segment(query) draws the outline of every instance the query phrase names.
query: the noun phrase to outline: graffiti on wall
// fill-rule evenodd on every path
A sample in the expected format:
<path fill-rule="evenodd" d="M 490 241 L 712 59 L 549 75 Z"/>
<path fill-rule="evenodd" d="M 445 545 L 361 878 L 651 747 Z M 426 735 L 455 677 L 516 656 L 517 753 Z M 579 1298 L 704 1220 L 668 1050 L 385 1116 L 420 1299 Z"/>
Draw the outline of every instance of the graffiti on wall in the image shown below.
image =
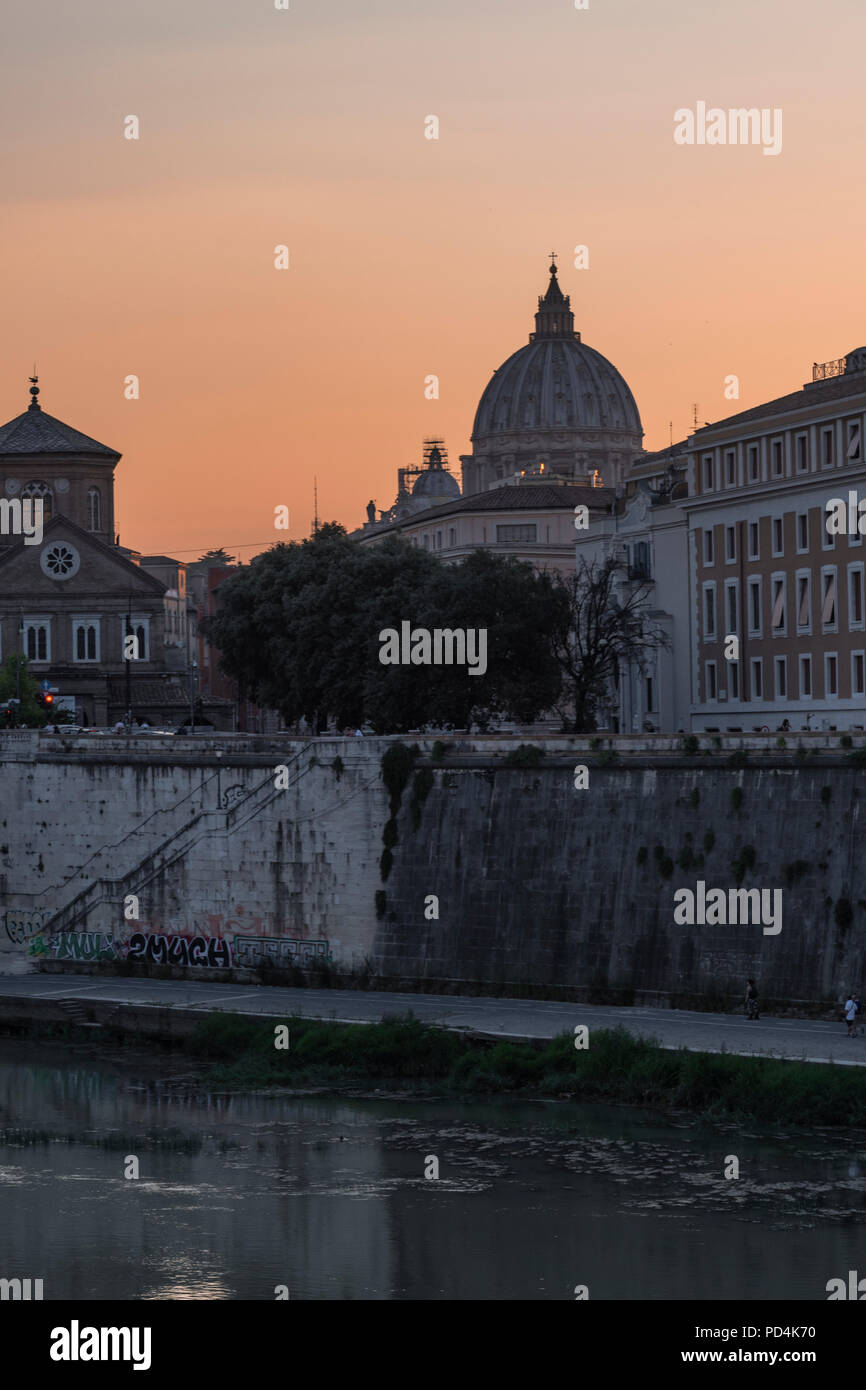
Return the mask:
<path fill-rule="evenodd" d="M 138 929 L 145 932 L 170 935 L 175 933 L 189 937 L 203 936 L 207 938 L 219 936 L 231 940 L 236 934 L 254 936 L 267 934 L 280 930 L 272 921 L 249 911 L 239 904 L 231 913 L 221 913 L 202 912 L 179 918 L 173 914 L 170 920 L 163 920 L 157 915 L 148 915 L 146 919 L 139 922 Z"/>
<path fill-rule="evenodd" d="M 280 937 L 224 936 L 206 936 L 153 932 L 136 932 L 126 942 L 98 932 L 66 932 L 48 936 L 41 933 L 32 937 L 22 937 L 19 944 L 29 943 L 29 955 L 60 961 L 106 962 L 124 960 L 151 964 L 228 969 L 234 966 L 253 968 L 269 965 L 281 968 L 296 967 L 307 968 L 332 962 L 333 958 L 328 939 L 311 940 Z"/>
<path fill-rule="evenodd" d="M 14 944 L 21 945 L 25 943 L 42 930 L 45 913 L 40 911 L 32 911 L 24 909 L 8 909 L 5 915 L 5 924 L 7 936 Z"/>
<path fill-rule="evenodd" d="M 333 958 L 327 940 L 296 940 L 284 938 L 260 938 L 236 936 L 234 940 L 236 966 L 255 967 L 267 964 L 280 967 L 299 966 L 331 962 Z"/>
<path fill-rule="evenodd" d="M 127 945 L 126 960 L 183 966 L 202 966 L 212 968 L 230 968 L 232 964 L 232 943 L 230 938 L 194 936 L 190 937 L 173 934 L 148 934 L 137 932 L 131 936 Z"/>
<path fill-rule="evenodd" d="M 31 941 L 29 952 L 30 956 L 46 956 L 56 960 L 74 960 L 95 961 L 117 960 L 120 956 L 112 937 L 93 932 L 63 933 L 48 937 L 38 936 Z"/>

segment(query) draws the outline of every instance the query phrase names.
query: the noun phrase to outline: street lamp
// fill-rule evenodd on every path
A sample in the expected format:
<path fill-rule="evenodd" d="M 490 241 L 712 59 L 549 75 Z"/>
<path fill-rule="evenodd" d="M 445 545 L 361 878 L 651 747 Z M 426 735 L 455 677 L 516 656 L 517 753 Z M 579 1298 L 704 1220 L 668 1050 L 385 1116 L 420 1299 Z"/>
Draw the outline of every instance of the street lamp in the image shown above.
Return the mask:
<path fill-rule="evenodd" d="M 131 604 L 132 592 L 130 588 L 128 599 L 128 605 L 126 619 L 126 640 L 124 644 L 126 661 L 125 680 L 126 708 L 125 722 L 127 735 L 131 732 L 132 715 L 131 710 L 131 663 L 132 657 L 130 648 L 134 650 L 133 644 L 129 643 L 128 638 L 133 635 L 131 612 Z"/>
<path fill-rule="evenodd" d="M 17 702 L 20 708 L 20 686 L 21 666 L 25 656 L 24 649 L 24 639 L 26 630 L 23 623 L 23 611 L 19 609 L 18 645 L 20 649 L 16 654 L 17 658 L 16 663 L 16 692 Z"/>
<path fill-rule="evenodd" d="M 191 733 L 195 733 L 195 695 L 197 664 L 195 658 L 192 657 L 189 673 L 190 724 L 191 728 Z"/>

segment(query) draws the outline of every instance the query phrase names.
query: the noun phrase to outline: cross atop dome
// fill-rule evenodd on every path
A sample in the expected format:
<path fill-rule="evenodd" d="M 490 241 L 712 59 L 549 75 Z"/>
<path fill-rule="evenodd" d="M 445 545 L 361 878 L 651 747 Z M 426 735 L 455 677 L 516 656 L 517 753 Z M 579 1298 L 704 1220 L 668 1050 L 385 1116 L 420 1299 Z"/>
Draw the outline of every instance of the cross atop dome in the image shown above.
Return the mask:
<path fill-rule="evenodd" d="M 543 338 L 575 338 L 574 316 L 570 309 L 570 296 L 563 295 L 557 279 L 556 252 L 551 251 L 550 279 L 546 294 L 538 297 L 538 311 L 535 316 L 536 322 L 536 333 L 530 337 L 530 342 Z"/>

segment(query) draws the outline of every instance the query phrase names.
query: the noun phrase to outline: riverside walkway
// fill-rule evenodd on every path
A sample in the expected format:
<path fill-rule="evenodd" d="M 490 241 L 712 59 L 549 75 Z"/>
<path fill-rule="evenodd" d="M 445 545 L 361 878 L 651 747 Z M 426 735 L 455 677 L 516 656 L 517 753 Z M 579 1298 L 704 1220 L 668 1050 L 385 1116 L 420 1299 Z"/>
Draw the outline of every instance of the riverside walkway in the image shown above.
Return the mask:
<path fill-rule="evenodd" d="M 512 1041 L 551 1038 L 585 1023 L 591 1029 L 622 1027 L 635 1036 L 643 1036 L 669 1048 L 859 1066 L 866 1065 L 866 1035 L 849 1040 L 844 1023 L 767 1017 L 751 1023 L 741 1016 L 661 1009 L 596 1006 L 575 1003 L 447 995 L 312 989 L 113 977 L 103 979 L 82 975 L 36 974 L 24 976 L 0 975 L 0 1020 L 22 1014 L 32 1000 L 34 1020 L 62 1000 L 80 1016 L 89 1008 L 95 1017 L 153 1009 L 177 1011 L 186 1015 L 220 1010 L 264 1018 L 300 1016 L 338 1022 L 369 1023 L 411 1011 L 421 1021 L 454 1030 Z"/>

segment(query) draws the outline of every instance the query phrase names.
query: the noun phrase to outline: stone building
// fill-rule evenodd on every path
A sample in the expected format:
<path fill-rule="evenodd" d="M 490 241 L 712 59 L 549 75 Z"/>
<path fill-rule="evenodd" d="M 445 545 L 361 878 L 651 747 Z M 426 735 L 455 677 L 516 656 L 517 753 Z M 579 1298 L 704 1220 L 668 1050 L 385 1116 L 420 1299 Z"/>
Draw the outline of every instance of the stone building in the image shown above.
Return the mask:
<path fill-rule="evenodd" d="M 417 514 L 437 505 L 444 505 L 460 497 L 460 485 L 450 470 L 444 440 L 429 438 L 423 442 L 421 465 L 397 469 L 397 493 L 394 504 L 389 508 L 380 510 L 377 519 L 375 502 L 371 500 L 367 507 L 367 521 L 362 533 L 365 538 L 398 523 L 404 523 Z"/>
<path fill-rule="evenodd" d="M 538 299 L 534 334 L 498 368 L 482 394 L 472 429 L 472 453 L 462 457 L 464 495 L 473 494 L 538 469 L 583 485 L 595 475 L 605 487 L 619 488 L 642 445 L 643 432 L 637 405 L 625 380 L 605 357 L 583 342 L 575 327 L 569 298 L 559 287 L 556 265 L 552 258 L 548 291 Z"/>
<path fill-rule="evenodd" d="M 576 333 L 569 298 L 559 287 L 556 264 L 551 263 L 548 290 L 538 301 L 534 334 L 497 370 L 481 396 L 472 431 L 473 453 L 462 457 L 463 492 L 448 467 L 443 441 L 426 440 L 422 467 L 399 470 L 395 504 L 376 515 L 375 502 L 369 502 L 367 523 L 354 534 L 360 541 L 373 543 L 388 534 L 398 533 L 447 559 L 458 559 L 476 548 L 489 548 L 535 565 L 572 572 L 574 565 L 575 507 L 585 504 L 594 517 L 608 514 L 636 453 L 641 450 L 642 428 L 634 398 L 619 372 Z"/>
<path fill-rule="evenodd" d="M 187 567 L 185 563 L 164 555 L 141 555 L 138 560 L 140 567 L 165 585 L 164 604 L 164 642 L 166 666 L 170 669 L 187 672 L 194 657 L 196 649 L 196 607 L 188 595 L 187 580 Z"/>
<path fill-rule="evenodd" d="M 444 560 L 459 560 L 476 549 L 489 549 L 498 554 L 531 563 L 536 569 L 550 568 L 573 574 L 574 566 L 575 508 L 586 504 L 591 517 L 606 516 L 615 497 L 612 489 L 574 484 L 565 479 L 539 474 L 479 493 L 430 506 L 404 518 L 363 529 L 355 535 L 363 541 L 373 542 L 395 532 L 419 547 L 435 552 Z"/>
<path fill-rule="evenodd" d="M 121 454 L 43 411 L 36 378 L 31 378 L 29 409 L 0 427 L 0 497 L 5 503 L 0 544 L 0 661 L 16 651 L 27 656 L 33 677 L 49 681 L 60 697 L 71 697 L 78 721 L 91 727 L 111 725 L 128 711 L 152 725 L 178 726 L 190 704 L 185 684 L 167 670 L 165 654 L 165 583 L 138 564 L 137 552 L 121 547 L 114 530 L 114 472 Z M 43 526 L 41 541 L 16 532 L 14 502 L 25 500 L 42 502 Z"/>
<path fill-rule="evenodd" d="M 793 729 L 862 729 L 866 723 L 866 596 L 864 592 L 864 541 L 856 518 L 849 535 L 847 523 L 849 492 L 856 500 L 866 495 L 866 349 L 861 348 L 834 362 L 813 365 L 812 379 L 797 391 L 698 430 L 689 441 L 689 496 L 682 504 L 689 537 L 689 575 L 694 637 L 689 656 L 694 728 L 777 728 L 787 719 Z M 847 518 L 843 535 L 829 530 L 827 504 L 835 500 L 842 501 Z"/>
<path fill-rule="evenodd" d="M 664 731 L 744 732 L 859 729 L 866 727 L 866 565 L 857 505 L 866 492 L 866 348 L 830 363 L 813 365 L 812 380 L 790 394 L 707 425 L 671 449 L 635 459 L 626 489 L 609 516 L 578 538 L 577 555 L 587 560 L 617 553 L 624 565 L 623 584 L 640 573 L 648 588 L 647 617 L 657 621 L 670 639 L 670 649 L 651 656 L 646 673 L 623 671 L 611 704 L 611 726 L 625 732 L 639 731 L 649 724 Z M 849 512 L 849 493 L 854 500 L 851 533 L 834 534 L 828 527 L 828 503 L 838 501 Z"/>
<path fill-rule="evenodd" d="M 590 526 L 577 534 L 577 564 L 596 565 L 613 559 L 618 565 L 614 588 L 620 597 L 639 588 L 648 625 L 664 638 L 664 644 L 649 647 L 640 658 L 623 662 L 603 713 L 605 726 L 618 733 L 686 730 L 690 726 L 691 694 L 687 663 L 680 656 L 689 645 L 691 621 L 685 516 L 680 503 L 686 492 L 687 455 L 684 443 L 656 453 L 643 453 L 633 463 L 628 481 L 605 515 L 592 517 Z"/>

